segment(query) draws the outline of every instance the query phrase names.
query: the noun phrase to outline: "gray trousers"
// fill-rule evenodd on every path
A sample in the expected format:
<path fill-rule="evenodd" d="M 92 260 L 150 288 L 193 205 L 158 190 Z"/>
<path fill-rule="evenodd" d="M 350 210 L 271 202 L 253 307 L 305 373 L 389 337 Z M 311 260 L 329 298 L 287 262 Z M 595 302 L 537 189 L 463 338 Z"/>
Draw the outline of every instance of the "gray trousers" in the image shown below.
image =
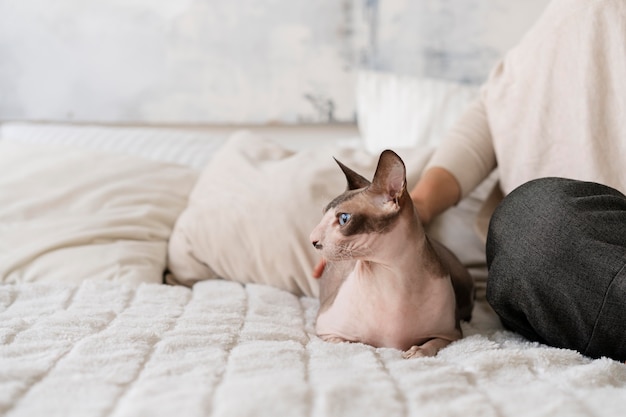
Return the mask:
<path fill-rule="evenodd" d="M 593 358 L 604 356 L 622 361 L 626 361 L 626 196 L 614 189 L 600 184 L 557 178 L 544 178 L 526 183 L 509 194 L 495 211 L 490 223 L 486 247 L 488 268 L 487 299 L 505 326 L 532 340 L 558 347 L 573 349 Z"/>

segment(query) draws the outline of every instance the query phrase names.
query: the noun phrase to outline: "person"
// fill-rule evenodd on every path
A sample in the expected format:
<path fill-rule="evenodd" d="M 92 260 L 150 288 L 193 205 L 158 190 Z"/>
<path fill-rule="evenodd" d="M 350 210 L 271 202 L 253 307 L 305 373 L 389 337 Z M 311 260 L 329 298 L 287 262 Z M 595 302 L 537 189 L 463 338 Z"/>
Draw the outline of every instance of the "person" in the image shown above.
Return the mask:
<path fill-rule="evenodd" d="M 574 349 L 592 358 L 605 357 L 626 361 L 626 195 L 626 75 L 626 0 L 553 0 L 527 34 L 494 68 L 481 89 L 480 97 L 472 103 L 441 143 L 418 182 L 411 190 L 411 196 L 422 221 L 426 223 L 465 197 L 496 168 L 499 181 L 483 211 L 488 272 L 486 298 L 505 326 L 531 340 L 562 348 Z M 320 274 L 323 268 L 322 262 L 313 273 Z"/>
<path fill-rule="evenodd" d="M 489 217 L 486 246 L 488 272 L 487 299 L 505 326 L 530 339 L 558 347 L 574 349 L 590 357 L 606 356 L 622 361 L 626 360 L 626 196 L 626 58 L 626 3 L 622 0 L 553 0 L 536 23 L 518 44 L 494 68 L 476 100 L 449 133 L 431 160 L 423 176 L 410 192 L 422 220 L 426 223 L 468 194 L 497 166 L 499 183 L 490 202 L 497 207 Z M 505 198 L 498 204 L 493 204 L 500 192 Z"/>

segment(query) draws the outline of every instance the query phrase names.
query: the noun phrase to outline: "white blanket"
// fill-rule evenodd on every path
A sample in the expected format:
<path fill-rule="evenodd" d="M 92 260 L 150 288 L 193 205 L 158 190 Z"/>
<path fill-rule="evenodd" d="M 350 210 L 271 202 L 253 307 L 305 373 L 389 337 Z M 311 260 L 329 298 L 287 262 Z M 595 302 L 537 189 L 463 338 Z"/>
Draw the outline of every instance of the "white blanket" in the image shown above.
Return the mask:
<path fill-rule="evenodd" d="M 315 337 L 313 324 L 318 304 L 314 298 L 301 298 L 271 287 L 212 280 L 196 284 L 193 289 L 150 284 L 133 287 L 119 283 L 86 281 L 79 286 L 41 283 L 27 283 L 0 287 L 0 415 L 12 416 L 273 416 L 510 416 L 622 416 L 626 407 L 626 365 L 607 359 L 590 360 L 574 352 L 531 343 L 502 329 L 484 305 L 478 305 L 473 322 L 463 326 L 466 337 L 443 350 L 437 357 L 406 360 L 395 349 L 377 349 L 359 344 L 329 344 Z"/>
<path fill-rule="evenodd" d="M 359 416 L 497 416 L 622 416 L 626 407 L 626 365 L 607 359 L 592 360 L 573 352 L 531 343 L 503 329 L 485 304 L 478 303 L 472 323 L 462 326 L 466 337 L 441 351 L 436 358 L 402 360 L 400 351 L 355 344 L 328 344 L 317 339 L 313 325 L 319 302 L 313 298 L 301 298 L 273 287 L 216 280 L 198 283 L 192 289 L 154 284 L 161 281 L 165 260 L 165 246 L 178 213 L 183 209 L 197 173 L 188 168 L 103 152 L 33 147 L 31 151 L 0 142 L 0 274 L 0 364 L 0 416 L 185 416 L 308 416 L 312 417 Z M 198 148 L 186 142 L 174 150 L 175 136 L 161 146 L 141 146 L 142 155 L 157 150 L 159 155 L 196 155 Z M 461 223 L 447 220 L 446 227 L 458 238 Z M 108 150 L 117 150 L 117 140 L 106 140 Z M 92 145 L 90 134 L 84 140 Z M 39 131 L 32 137 L 42 139 Z"/>

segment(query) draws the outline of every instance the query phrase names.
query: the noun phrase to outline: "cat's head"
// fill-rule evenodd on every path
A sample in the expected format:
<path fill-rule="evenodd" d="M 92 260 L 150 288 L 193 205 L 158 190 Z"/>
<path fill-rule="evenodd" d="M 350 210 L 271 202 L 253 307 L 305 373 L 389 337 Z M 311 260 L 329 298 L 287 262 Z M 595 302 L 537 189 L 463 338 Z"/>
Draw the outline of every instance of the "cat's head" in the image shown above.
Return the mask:
<path fill-rule="evenodd" d="M 311 241 L 327 260 L 363 259 L 368 257 L 376 248 L 375 242 L 378 236 L 386 234 L 393 229 L 403 208 L 409 207 L 413 212 L 413 206 L 406 188 L 406 171 L 404 163 L 398 155 L 389 149 L 381 153 L 375 173 L 371 182 L 336 160 L 347 180 L 347 190 L 334 199 L 326 206 L 322 220 L 310 235 Z"/>

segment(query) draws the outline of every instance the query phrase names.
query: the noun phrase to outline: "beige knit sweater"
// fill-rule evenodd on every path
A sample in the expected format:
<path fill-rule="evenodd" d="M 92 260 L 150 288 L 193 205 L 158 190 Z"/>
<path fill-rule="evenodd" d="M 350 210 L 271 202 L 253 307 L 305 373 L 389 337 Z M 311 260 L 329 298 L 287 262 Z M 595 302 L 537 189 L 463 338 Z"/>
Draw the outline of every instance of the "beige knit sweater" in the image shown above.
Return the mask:
<path fill-rule="evenodd" d="M 497 166 L 501 190 L 505 195 L 526 181 L 547 176 L 558 176 L 604 183 L 626 193 L 626 0 L 554 0 L 516 48 L 511 50 L 495 68 L 481 90 L 481 97 L 474 102 L 449 133 L 428 165 L 445 167 L 458 179 L 465 197 Z"/>

